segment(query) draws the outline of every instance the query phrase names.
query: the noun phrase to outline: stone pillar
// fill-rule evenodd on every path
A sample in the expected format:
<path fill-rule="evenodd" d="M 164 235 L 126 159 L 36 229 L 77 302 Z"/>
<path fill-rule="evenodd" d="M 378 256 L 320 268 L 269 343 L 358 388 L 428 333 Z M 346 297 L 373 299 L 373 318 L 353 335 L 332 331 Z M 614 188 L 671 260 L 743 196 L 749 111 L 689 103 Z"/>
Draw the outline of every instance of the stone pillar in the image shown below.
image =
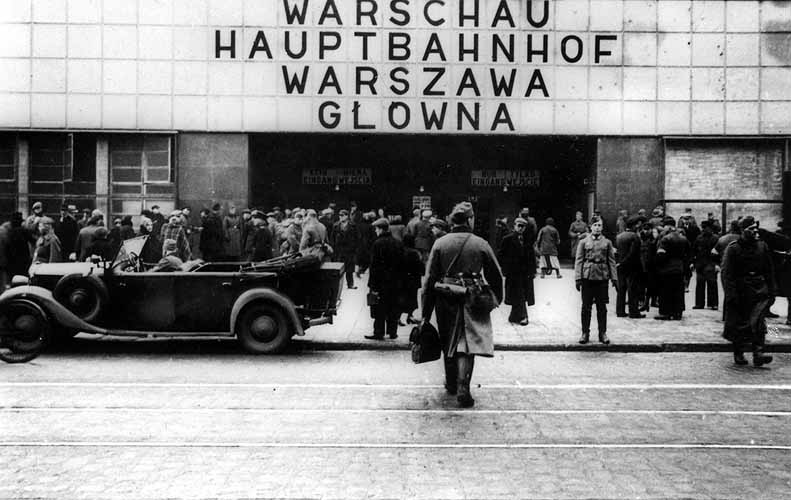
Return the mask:
<path fill-rule="evenodd" d="M 17 141 L 17 210 L 21 212 L 26 216 L 30 211 L 29 190 L 30 168 L 30 161 L 29 140 L 18 136 Z"/>
<path fill-rule="evenodd" d="M 96 142 L 96 208 L 100 210 L 106 215 L 109 221 L 110 207 L 109 193 L 110 185 L 109 158 L 109 141 L 107 137 L 99 136 Z"/>
<path fill-rule="evenodd" d="M 659 201 L 664 199 L 665 178 L 664 173 L 663 146 L 662 140 L 658 138 L 627 138 L 599 138 L 597 146 L 596 200 L 597 207 L 601 212 L 608 232 L 615 234 L 618 211 L 624 209 L 634 215 L 640 208 L 645 208 L 649 214 Z"/>
<path fill-rule="evenodd" d="M 221 203 L 226 210 L 228 203 L 234 203 L 238 207 L 247 207 L 249 202 L 249 147 L 247 134 L 219 133 L 183 133 L 178 135 L 177 175 L 178 179 L 178 206 L 189 205 L 196 214 L 203 207 L 209 207 L 215 203 Z"/>

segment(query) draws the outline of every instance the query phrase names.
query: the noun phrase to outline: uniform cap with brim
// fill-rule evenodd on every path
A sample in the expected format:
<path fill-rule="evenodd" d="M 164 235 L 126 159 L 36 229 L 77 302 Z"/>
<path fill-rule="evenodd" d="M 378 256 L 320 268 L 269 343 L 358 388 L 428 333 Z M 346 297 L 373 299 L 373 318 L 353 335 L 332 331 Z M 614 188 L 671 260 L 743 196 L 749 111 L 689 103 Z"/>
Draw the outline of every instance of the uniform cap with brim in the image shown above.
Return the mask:
<path fill-rule="evenodd" d="M 182 211 L 177 209 L 178 210 L 174 210 L 170 213 L 170 217 L 178 217 L 182 216 L 183 212 Z"/>
<path fill-rule="evenodd" d="M 375 221 L 371 224 L 375 227 L 381 227 L 386 229 L 389 228 L 389 223 L 387 219 L 383 218 L 380 218 Z"/>
<path fill-rule="evenodd" d="M 528 223 L 527 220 L 521 217 L 519 217 L 514 220 L 514 224 L 517 225 L 525 225 L 525 227 Z"/>
<path fill-rule="evenodd" d="M 647 221 L 647 219 L 643 216 L 638 216 L 640 215 L 636 216 L 632 216 L 627 219 L 627 224 L 629 227 L 633 227 L 637 225 L 641 224 Z"/>
<path fill-rule="evenodd" d="M 341 209 L 339 213 L 340 216 L 348 216 L 349 214 L 348 210 L 344 209 Z"/>
<path fill-rule="evenodd" d="M 261 219 L 265 218 L 265 216 L 263 212 L 259 210 L 254 210 L 251 212 L 251 216 L 254 218 L 261 218 Z"/>
<path fill-rule="evenodd" d="M 40 202 L 35 202 L 32 207 L 33 211 L 34 210 L 38 208 L 43 208 L 43 204 Z"/>
<path fill-rule="evenodd" d="M 45 224 L 52 225 L 54 224 L 54 220 L 52 218 L 48 217 L 45 216 L 38 219 L 38 223 L 41 224 Z"/>

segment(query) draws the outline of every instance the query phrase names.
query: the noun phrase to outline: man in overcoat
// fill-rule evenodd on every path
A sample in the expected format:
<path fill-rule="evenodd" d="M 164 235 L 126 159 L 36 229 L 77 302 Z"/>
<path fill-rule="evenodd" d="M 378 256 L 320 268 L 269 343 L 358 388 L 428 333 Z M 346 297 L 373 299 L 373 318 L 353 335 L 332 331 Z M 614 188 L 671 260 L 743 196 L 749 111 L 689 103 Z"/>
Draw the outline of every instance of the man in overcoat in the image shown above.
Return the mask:
<path fill-rule="evenodd" d="M 590 228 L 591 232 L 578 246 L 575 262 L 575 277 L 576 289 L 581 292 L 582 305 L 581 310 L 581 319 L 582 333 L 578 343 L 585 344 L 589 343 L 592 308 L 595 301 L 596 306 L 599 341 L 604 344 L 609 344 L 609 339 L 606 333 L 607 325 L 608 282 L 611 281 L 617 289 L 617 272 L 613 244 L 602 234 L 603 226 L 601 218 L 593 218 Z"/>
<path fill-rule="evenodd" d="M 634 216 L 625 220 L 625 229 L 616 236 L 617 261 L 617 275 L 620 286 L 617 293 L 616 308 L 616 316 L 621 317 L 627 317 L 627 296 L 628 298 L 628 316 L 632 318 L 642 318 L 646 316 L 639 311 L 640 289 L 640 275 L 642 271 L 641 252 L 641 239 L 636 230 L 646 221 L 644 217 Z"/>
<path fill-rule="evenodd" d="M 393 238 L 390 232 L 388 219 L 380 218 L 373 223 L 376 236 L 371 248 L 371 260 L 369 280 L 368 284 L 370 291 L 378 294 L 378 302 L 371 306 L 374 319 L 374 330 L 372 335 L 365 336 L 365 338 L 375 340 L 384 340 L 385 334 L 392 339 L 397 338 L 397 331 L 401 308 L 399 302 L 402 292 L 402 284 L 405 277 L 403 268 L 404 254 L 403 243 Z"/>
<path fill-rule="evenodd" d="M 702 232 L 693 243 L 693 251 L 694 266 L 696 273 L 695 305 L 692 309 L 703 309 L 707 302 L 710 309 L 717 310 L 719 302 L 717 276 L 720 270 L 720 257 L 712 252 L 719 238 L 713 233 L 711 221 L 705 220 L 701 222 Z"/>
<path fill-rule="evenodd" d="M 436 241 L 430 252 L 422 301 L 423 321 L 429 321 L 436 307 L 438 329 L 443 345 L 445 373 L 445 387 L 450 394 L 458 394 L 457 399 L 460 407 L 470 407 L 475 404 L 470 392 L 470 383 L 473 371 L 475 356 L 493 357 L 493 335 L 490 312 L 482 313 L 471 309 L 464 300 L 437 294 L 434 283 L 450 280 L 459 275 L 470 276 L 474 273 L 484 275 L 495 295 L 498 303 L 502 301 L 502 275 L 498 261 L 488 242 L 472 233 L 474 226 L 474 213 L 471 203 L 463 202 L 453 208 L 451 216 L 451 232 Z"/>
<path fill-rule="evenodd" d="M 771 362 L 773 357 L 763 354 L 766 332 L 766 311 L 776 295 L 776 286 L 771 253 L 765 242 L 758 240 L 758 224 L 752 216 L 746 216 L 740 222 L 742 233 L 739 239 L 729 244 L 724 253 L 722 275 L 722 279 L 725 296 L 725 324 L 723 337 L 733 342 L 734 358 L 735 363 L 741 365 L 748 364 L 743 354 L 746 349 L 752 348 L 754 365 L 758 367 Z"/>
<path fill-rule="evenodd" d="M 342 209 L 339 214 L 340 220 L 334 224 L 332 234 L 332 245 L 334 252 L 334 260 L 344 263 L 347 288 L 352 289 L 357 288 L 354 284 L 355 256 L 357 252 L 360 241 L 359 231 L 356 225 L 350 220 L 348 210 Z"/>
<path fill-rule="evenodd" d="M 533 281 L 536 273 L 536 260 L 533 246 L 526 243 L 533 238 L 529 235 L 532 229 L 526 219 L 519 217 L 514 222 L 514 232 L 510 233 L 503 237 L 498 255 L 498 259 L 502 267 L 502 272 L 505 278 L 505 305 L 511 305 L 509 322 L 524 325 L 529 323 L 527 306 L 535 305 L 534 285 Z"/>
<path fill-rule="evenodd" d="M 681 320 L 685 306 L 684 295 L 685 291 L 684 274 L 688 268 L 691 257 L 691 246 L 688 240 L 676 230 L 675 220 L 671 217 L 666 217 L 663 221 L 666 233 L 658 240 L 656 262 L 659 287 L 659 315 L 654 318 L 660 320 Z"/>

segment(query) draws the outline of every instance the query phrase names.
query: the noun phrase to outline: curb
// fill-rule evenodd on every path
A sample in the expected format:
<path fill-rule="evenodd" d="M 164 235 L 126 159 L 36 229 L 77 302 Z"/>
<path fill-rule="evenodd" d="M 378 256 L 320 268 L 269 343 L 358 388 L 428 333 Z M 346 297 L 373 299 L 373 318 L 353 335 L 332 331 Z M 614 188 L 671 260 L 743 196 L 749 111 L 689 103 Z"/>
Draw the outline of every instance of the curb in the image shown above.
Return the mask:
<path fill-rule="evenodd" d="M 532 345 L 516 344 L 495 344 L 495 351 L 510 352 L 550 352 L 554 351 L 577 352 L 593 351 L 598 352 L 645 353 L 694 352 L 732 352 L 732 345 L 723 343 L 694 343 L 621 344 L 613 343 L 606 345 L 596 343 L 585 345 L 575 344 L 536 344 Z M 410 349 L 409 344 L 397 343 L 339 342 L 295 341 L 291 344 L 303 350 L 316 351 L 401 351 Z M 791 343 L 768 343 L 765 348 L 765 352 L 791 353 Z"/>

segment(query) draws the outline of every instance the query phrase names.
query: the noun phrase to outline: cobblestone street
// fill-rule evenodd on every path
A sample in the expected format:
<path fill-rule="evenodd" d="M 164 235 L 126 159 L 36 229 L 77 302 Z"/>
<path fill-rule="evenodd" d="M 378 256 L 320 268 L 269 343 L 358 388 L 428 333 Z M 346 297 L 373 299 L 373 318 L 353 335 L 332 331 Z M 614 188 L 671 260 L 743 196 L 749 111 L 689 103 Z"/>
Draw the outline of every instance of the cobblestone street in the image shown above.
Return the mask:
<path fill-rule="evenodd" d="M 780 353 L 769 369 L 735 368 L 726 353 L 704 353 L 504 352 L 478 362 L 474 379 L 475 409 L 461 411 L 441 387 L 440 364 L 412 365 L 406 352 L 391 351 L 308 351 L 285 356 L 257 357 L 227 353 L 219 342 L 216 350 L 195 354 L 176 349 L 144 353 L 134 343 L 126 353 L 67 352 L 44 356 L 27 365 L 4 365 L 0 394 L 0 458 L 6 466 L 0 472 L 0 498 L 148 499 L 269 498 L 535 498 L 539 499 L 616 498 L 780 498 L 791 489 L 790 355 Z"/>

